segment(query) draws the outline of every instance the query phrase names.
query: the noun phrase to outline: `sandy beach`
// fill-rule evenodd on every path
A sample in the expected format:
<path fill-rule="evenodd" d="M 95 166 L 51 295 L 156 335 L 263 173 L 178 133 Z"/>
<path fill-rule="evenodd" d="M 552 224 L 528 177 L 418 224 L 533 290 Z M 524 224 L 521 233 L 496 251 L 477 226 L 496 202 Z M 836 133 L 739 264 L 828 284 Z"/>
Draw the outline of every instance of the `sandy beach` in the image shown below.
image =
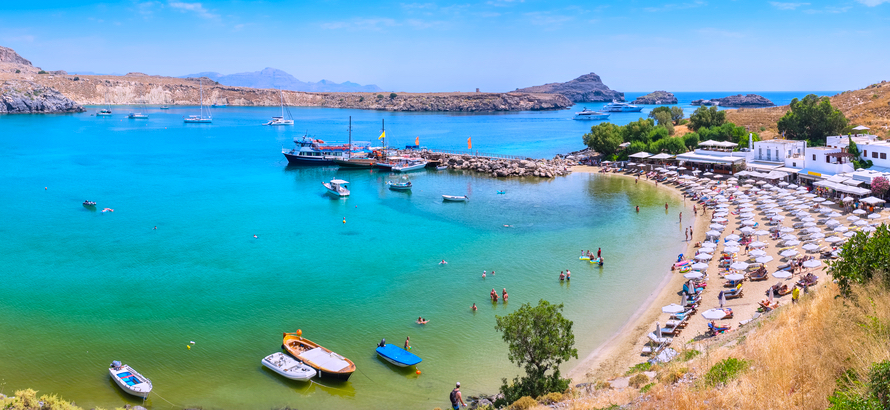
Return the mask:
<path fill-rule="evenodd" d="M 681 289 L 686 280 L 680 272 L 670 270 L 670 266 L 657 266 L 652 269 L 665 269 L 665 277 L 657 291 L 650 295 L 646 302 L 631 318 L 626 325 L 603 345 L 585 358 L 568 373 L 576 383 L 602 380 L 623 374 L 629 367 L 645 361 L 648 357 L 641 354 L 642 348 L 648 339 L 647 335 L 655 329 L 656 321 L 663 326 L 669 317 L 660 310 L 662 306 L 681 302 Z M 708 285 L 702 293 L 698 313 L 690 318 L 686 326 L 674 339 L 671 345 L 675 350 L 682 350 L 686 346 L 694 348 L 696 344 L 719 340 L 722 336 L 708 337 L 708 321 L 700 315 L 706 310 L 719 307 L 718 296 L 721 290 L 728 290 L 719 274 L 719 255 L 723 248 L 722 243 L 727 235 L 739 233 L 741 218 L 730 212 L 725 227 L 720 236 L 720 245 L 706 272 L 708 276 Z M 788 261 L 779 255 L 780 249 L 778 245 L 782 240 L 771 239 L 767 234 L 756 238 L 768 244 L 763 250 L 774 259 L 766 264 L 769 279 L 755 282 L 746 279 L 743 283 L 744 297 L 726 300 L 724 306 L 733 310 L 734 317 L 716 323 L 731 326 L 731 332 L 739 328 L 740 322 L 753 318 L 759 307 L 759 302 L 765 300 L 768 289 L 778 283 L 786 285 L 791 289 L 801 276 L 800 270 L 788 279 L 776 279 L 771 274 Z M 714 210 L 708 209 L 704 211 L 702 204 L 697 204 L 698 211 L 694 223 L 694 235 L 688 243 L 685 255 L 691 258 L 697 249 L 697 244 L 705 239 Z M 756 230 L 769 230 L 769 220 L 756 205 L 754 220 L 758 223 Z M 831 208 L 844 215 L 835 219 L 851 230 L 857 228 L 847 217 L 853 214 L 846 213 L 833 203 Z M 786 215 L 779 226 L 788 227 L 800 222 L 791 216 Z M 599 167 L 579 166 L 573 168 L 573 172 L 599 172 Z M 736 260 L 754 262 L 741 245 Z M 664 185 L 659 182 L 658 186 L 671 190 L 679 195 L 683 194 L 676 184 Z M 773 299 L 781 304 L 791 303 L 791 295 L 781 296 L 776 295 Z M 819 276 L 820 281 L 828 280 L 823 271 L 823 266 L 809 270 Z M 631 178 L 636 176 L 621 173 L 604 173 L 603 176 Z M 819 254 L 807 253 L 797 245 L 795 248 L 804 255 L 813 255 L 818 259 Z M 825 236 L 836 234 L 829 228 L 822 226 Z M 640 183 L 654 184 L 654 181 L 642 177 Z M 882 211 L 881 221 L 886 218 L 886 212 Z M 820 246 L 830 246 L 823 242 Z"/>

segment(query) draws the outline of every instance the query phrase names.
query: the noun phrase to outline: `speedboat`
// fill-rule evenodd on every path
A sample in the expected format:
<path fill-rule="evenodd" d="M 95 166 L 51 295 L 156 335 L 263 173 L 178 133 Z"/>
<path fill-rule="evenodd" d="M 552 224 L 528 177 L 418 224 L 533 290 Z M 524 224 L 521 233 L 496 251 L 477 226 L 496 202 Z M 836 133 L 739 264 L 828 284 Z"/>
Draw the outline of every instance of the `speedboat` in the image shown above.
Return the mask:
<path fill-rule="evenodd" d="M 422 359 L 414 354 L 393 344 L 386 344 L 384 338 L 378 345 L 375 350 L 378 355 L 387 361 L 398 367 L 407 367 L 416 365 L 422 361 Z"/>
<path fill-rule="evenodd" d="M 605 105 L 602 109 L 603 112 L 641 112 L 643 107 L 636 106 L 628 103 L 620 102 L 613 101 L 613 102 Z"/>
<path fill-rule="evenodd" d="M 442 195 L 443 199 L 443 201 L 454 202 L 464 202 L 468 200 L 468 198 L 466 195 L 464 196 Z"/>
<path fill-rule="evenodd" d="M 169 109 L 169 106 L 165 105 L 164 105 L 159 108 L 163 110 Z"/>
<path fill-rule="evenodd" d="M 130 113 L 128 116 L 128 118 L 133 119 L 147 119 L 149 118 L 148 114 L 140 113 Z"/>
<path fill-rule="evenodd" d="M 347 381 L 351 375 L 355 372 L 356 368 L 355 364 L 350 360 L 316 343 L 302 337 L 300 330 L 296 333 L 284 333 L 283 342 L 284 347 L 290 355 L 315 369 L 319 378 L 329 378 L 342 381 Z"/>
<path fill-rule="evenodd" d="M 440 165 L 435 168 L 438 170 L 444 170 L 448 169 L 448 166 L 446 165 Z"/>
<path fill-rule="evenodd" d="M 428 163 L 428 161 L 418 159 L 416 160 L 412 160 L 396 165 L 392 167 L 392 171 L 397 172 L 408 172 L 418 170 L 425 168 Z"/>
<path fill-rule="evenodd" d="M 408 178 L 403 176 L 399 182 L 391 181 L 387 181 L 387 186 L 388 184 L 389 189 L 393 190 L 400 191 L 410 190 L 412 187 L 412 183 L 408 179 Z"/>
<path fill-rule="evenodd" d="M 96 114 L 96 116 L 110 116 L 112 115 L 112 111 L 109 109 L 100 109 Z"/>
<path fill-rule="evenodd" d="M 316 370 L 309 366 L 296 360 L 293 358 L 280 352 L 276 352 L 262 359 L 261 363 L 266 367 L 288 379 L 300 381 L 308 381 L 317 374 Z"/>
<path fill-rule="evenodd" d="M 607 119 L 611 115 L 606 113 L 590 110 L 585 108 L 581 111 L 575 113 L 573 119 L 578 120 L 603 120 Z"/>
<path fill-rule="evenodd" d="M 328 191 L 328 193 L 339 197 L 349 196 L 350 192 L 347 188 L 348 181 L 343 180 L 339 179 L 333 179 L 328 183 L 322 182 L 322 183 Z"/>
<path fill-rule="evenodd" d="M 95 208 L 97 203 L 94 201 L 85 200 L 83 203 L 83 206 Z"/>
<path fill-rule="evenodd" d="M 118 361 L 113 361 L 109 368 L 109 372 L 111 377 L 119 387 L 129 394 L 139 397 L 146 398 L 152 390 L 152 384 L 150 380 L 137 372 L 129 366 Z"/>

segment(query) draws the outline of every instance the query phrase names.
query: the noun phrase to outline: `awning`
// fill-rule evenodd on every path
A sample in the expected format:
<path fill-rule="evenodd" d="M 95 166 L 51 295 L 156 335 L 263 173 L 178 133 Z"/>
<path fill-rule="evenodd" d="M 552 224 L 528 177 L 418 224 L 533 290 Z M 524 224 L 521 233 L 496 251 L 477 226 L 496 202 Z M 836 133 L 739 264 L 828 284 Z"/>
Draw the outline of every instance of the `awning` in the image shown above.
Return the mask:
<path fill-rule="evenodd" d="M 822 173 L 810 170 L 811 169 L 803 169 L 796 172 L 801 176 L 806 177 L 807 177 L 811 179 L 822 179 L 823 177 Z"/>
<path fill-rule="evenodd" d="M 747 167 L 757 170 L 762 171 L 769 171 L 777 169 L 781 167 L 781 165 L 753 162 L 747 162 Z"/>
<path fill-rule="evenodd" d="M 673 156 L 669 154 L 663 153 L 659 153 L 648 158 L 651 159 L 668 159 L 673 158 Z"/>
<path fill-rule="evenodd" d="M 792 173 L 797 173 L 802 170 L 801 169 L 786 167 L 780 167 L 775 170 L 777 171 Z"/>

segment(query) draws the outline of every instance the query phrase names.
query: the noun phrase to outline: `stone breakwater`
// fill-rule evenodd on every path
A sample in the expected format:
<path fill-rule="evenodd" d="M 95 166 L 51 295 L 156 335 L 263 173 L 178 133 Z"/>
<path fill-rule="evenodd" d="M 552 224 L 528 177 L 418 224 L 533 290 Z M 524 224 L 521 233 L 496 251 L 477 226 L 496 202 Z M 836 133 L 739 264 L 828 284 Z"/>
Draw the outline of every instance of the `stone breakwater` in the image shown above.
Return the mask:
<path fill-rule="evenodd" d="M 35 113 L 69 113 L 85 111 L 83 107 L 65 96 L 55 89 L 27 81 L 5 81 L 0 84 L 0 114 Z"/>
<path fill-rule="evenodd" d="M 436 161 L 440 164 L 454 170 L 468 170 L 487 174 L 492 177 L 530 177 L 551 178 L 568 175 L 571 171 L 571 166 L 575 165 L 574 161 L 557 157 L 551 160 L 541 159 L 507 159 L 455 154 L 443 154 L 431 152 L 422 152 L 421 156 L 432 161 Z"/>

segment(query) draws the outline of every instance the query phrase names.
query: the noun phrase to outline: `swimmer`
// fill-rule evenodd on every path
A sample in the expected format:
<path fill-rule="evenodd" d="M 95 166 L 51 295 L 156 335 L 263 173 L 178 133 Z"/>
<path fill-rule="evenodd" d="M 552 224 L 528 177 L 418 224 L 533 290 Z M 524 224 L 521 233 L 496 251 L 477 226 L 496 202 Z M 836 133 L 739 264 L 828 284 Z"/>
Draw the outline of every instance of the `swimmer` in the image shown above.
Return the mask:
<path fill-rule="evenodd" d="M 504 302 L 506 303 L 508 298 L 508 295 L 505 288 L 503 288 L 502 293 L 502 297 Z"/>
<path fill-rule="evenodd" d="M 565 280 L 565 274 L 561 271 L 559 275 L 559 280 L 561 281 Z"/>
<path fill-rule="evenodd" d="M 477 311 L 477 307 L 475 303 L 473 303 L 472 309 L 473 311 Z"/>
<path fill-rule="evenodd" d="M 482 275 L 483 280 L 485 277 L 486 279 L 486 272 L 484 271 Z"/>
<path fill-rule="evenodd" d="M 443 265 L 444 265 L 449 263 L 444 260 L 444 259 L 438 264 Z"/>
<path fill-rule="evenodd" d="M 495 275 L 495 271 L 493 269 L 492 274 L 493 277 Z"/>
<path fill-rule="evenodd" d="M 153 229 L 153 230 L 157 230 L 157 226 L 156 225 Z"/>
<path fill-rule="evenodd" d="M 666 212 L 668 209 L 668 203 L 666 203 L 665 206 Z"/>
<path fill-rule="evenodd" d="M 421 317 L 419 317 L 415 323 L 423 325 L 429 322 L 429 320 L 427 320 Z"/>
<path fill-rule="evenodd" d="M 410 337 L 407 337 L 404 345 L 404 349 L 406 350 L 410 350 L 411 348 L 409 343 L 410 341 Z"/>
<path fill-rule="evenodd" d="M 253 235 L 253 236 L 255 239 L 259 237 L 257 235 Z"/>
<path fill-rule="evenodd" d="M 566 276 L 566 280 L 570 280 L 570 271 L 567 270 L 566 272 L 567 272 Z"/>
<path fill-rule="evenodd" d="M 636 212 L 639 213 L 639 206 L 636 206 Z"/>

